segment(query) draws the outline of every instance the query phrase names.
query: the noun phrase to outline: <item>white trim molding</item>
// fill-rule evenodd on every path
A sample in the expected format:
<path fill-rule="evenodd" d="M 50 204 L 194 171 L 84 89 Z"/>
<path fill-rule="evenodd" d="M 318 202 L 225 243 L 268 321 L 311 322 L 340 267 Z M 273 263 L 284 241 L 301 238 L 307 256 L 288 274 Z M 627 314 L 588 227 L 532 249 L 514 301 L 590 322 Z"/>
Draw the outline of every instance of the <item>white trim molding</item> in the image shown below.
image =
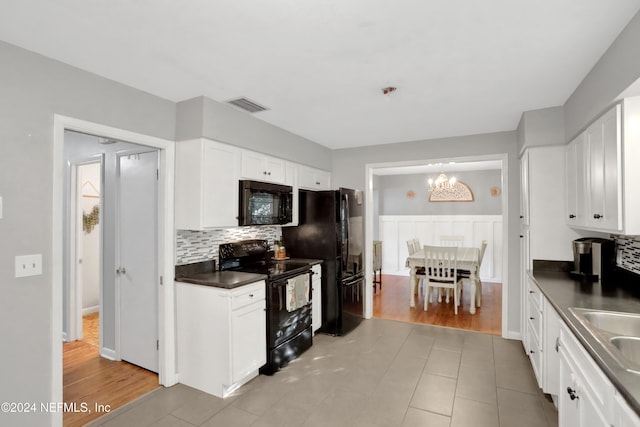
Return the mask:
<path fill-rule="evenodd" d="M 69 130 L 116 139 L 160 149 L 160 159 L 158 229 L 159 252 L 158 256 L 159 274 L 162 278 L 158 300 L 159 310 L 159 383 L 169 387 L 177 382 L 176 363 L 174 298 L 174 285 L 173 281 L 175 248 L 174 213 L 174 181 L 175 141 L 164 139 L 60 115 L 54 113 L 53 122 L 53 159 L 52 254 L 52 285 L 51 340 L 52 351 L 51 366 L 52 377 L 51 384 L 51 402 L 63 402 L 63 379 L 62 346 L 60 340 L 64 338 L 62 329 L 63 303 L 63 213 L 64 199 L 63 194 L 64 178 L 64 131 Z M 62 412 L 57 412 L 52 415 L 52 426 L 62 426 Z M 101 352 L 106 358 L 110 353 L 109 349 L 102 349 Z"/>

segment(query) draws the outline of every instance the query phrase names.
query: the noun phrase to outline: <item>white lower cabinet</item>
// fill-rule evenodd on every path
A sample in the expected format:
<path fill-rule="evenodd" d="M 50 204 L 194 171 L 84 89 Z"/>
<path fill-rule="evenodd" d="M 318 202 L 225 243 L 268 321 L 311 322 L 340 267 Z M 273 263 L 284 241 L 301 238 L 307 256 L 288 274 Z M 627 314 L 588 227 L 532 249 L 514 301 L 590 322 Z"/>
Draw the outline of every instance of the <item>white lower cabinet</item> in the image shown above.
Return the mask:
<path fill-rule="evenodd" d="M 558 401 L 559 427 L 579 427 L 596 426 L 600 427 L 614 425 L 612 418 L 612 410 L 614 387 L 595 364 L 567 327 L 563 324 L 560 329 L 560 345 L 559 349 L 560 361 L 560 392 Z"/>
<path fill-rule="evenodd" d="M 613 414 L 614 420 L 613 425 L 616 427 L 636 427 L 640 426 L 640 419 L 624 400 L 616 390 L 613 399 Z"/>
<path fill-rule="evenodd" d="M 176 282 L 177 350 L 179 382 L 219 397 L 224 397 L 259 374 L 258 369 L 266 363 L 266 318 L 265 281 L 261 281 L 229 290 L 220 288 Z"/>
<path fill-rule="evenodd" d="M 322 326 L 322 304 L 321 265 L 317 264 L 312 266 L 312 270 L 314 274 L 312 276 L 312 329 L 314 333 Z"/>

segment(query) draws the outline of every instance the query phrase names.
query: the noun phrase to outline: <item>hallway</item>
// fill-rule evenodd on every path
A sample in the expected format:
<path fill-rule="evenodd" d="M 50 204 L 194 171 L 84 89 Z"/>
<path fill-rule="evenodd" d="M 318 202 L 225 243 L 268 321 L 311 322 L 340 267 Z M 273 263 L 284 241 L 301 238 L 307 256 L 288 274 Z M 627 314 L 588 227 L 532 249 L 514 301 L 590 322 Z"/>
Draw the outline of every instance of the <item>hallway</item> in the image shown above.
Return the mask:
<path fill-rule="evenodd" d="M 63 398 L 65 403 L 75 405 L 75 411 L 64 411 L 64 427 L 70 427 L 81 426 L 159 387 L 157 374 L 128 363 L 120 361 L 112 361 L 99 356 L 99 331 L 98 312 L 83 317 L 83 336 L 85 340 L 63 343 Z"/>

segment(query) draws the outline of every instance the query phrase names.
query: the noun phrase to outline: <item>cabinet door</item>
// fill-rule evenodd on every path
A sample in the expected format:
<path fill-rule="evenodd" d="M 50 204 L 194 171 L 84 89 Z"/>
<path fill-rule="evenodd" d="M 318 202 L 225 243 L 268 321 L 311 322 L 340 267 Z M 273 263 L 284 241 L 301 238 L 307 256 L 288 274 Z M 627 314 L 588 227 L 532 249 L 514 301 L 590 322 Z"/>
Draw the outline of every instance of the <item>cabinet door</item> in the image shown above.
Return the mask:
<path fill-rule="evenodd" d="M 315 190 L 318 189 L 318 185 L 316 183 L 315 171 L 312 169 L 304 166 L 300 168 L 299 175 L 299 186 L 302 188 L 311 189 Z"/>
<path fill-rule="evenodd" d="M 529 225 L 529 154 L 526 150 L 522 156 L 520 160 L 521 183 L 520 206 L 520 219 L 522 225 Z"/>
<path fill-rule="evenodd" d="M 636 427 L 640 425 L 640 419 L 636 413 L 635 413 L 617 392 L 614 396 L 614 408 L 612 412 L 614 416 L 614 425 L 617 427 Z"/>
<path fill-rule="evenodd" d="M 618 106 L 607 113 L 589 127 L 586 132 L 586 139 L 589 152 L 589 199 L 588 224 L 595 229 L 617 231 L 621 229 L 621 206 L 622 202 L 621 193 L 621 161 L 620 136 Z"/>
<path fill-rule="evenodd" d="M 565 193 L 566 205 L 565 220 L 569 226 L 577 224 L 578 208 L 578 194 L 577 162 L 576 153 L 576 143 L 575 140 L 567 145 L 565 152 Z"/>
<path fill-rule="evenodd" d="M 263 181 L 267 180 L 267 172 L 265 166 L 265 156 L 262 154 L 246 150 L 242 150 L 242 177 L 247 179 Z"/>
<path fill-rule="evenodd" d="M 561 319 L 555 310 L 545 298 L 543 302 L 543 317 L 544 321 L 543 330 L 543 341 L 542 345 L 543 351 L 543 364 L 544 368 L 543 373 L 544 377 L 543 382 L 543 391 L 548 394 L 559 395 L 559 340 Z"/>
<path fill-rule="evenodd" d="M 275 183 L 285 184 L 286 167 L 286 163 L 284 160 L 272 157 L 266 156 L 265 159 L 265 168 L 267 175 L 268 180 Z"/>
<path fill-rule="evenodd" d="M 285 180 L 286 161 L 259 153 L 247 150 L 242 150 L 242 177 L 253 180 L 270 182 L 284 184 Z"/>
<path fill-rule="evenodd" d="M 575 374 L 569 361 L 569 356 L 565 353 L 561 346 L 559 357 L 560 364 L 559 368 L 560 374 L 560 393 L 558 396 L 558 422 L 559 427 L 574 427 L 579 426 L 580 415 L 579 412 L 579 399 L 577 395 L 577 383 Z"/>
<path fill-rule="evenodd" d="M 231 383 L 236 383 L 266 363 L 266 328 L 265 301 L 261 301 L 233 311 L 231 315 Z"/>
<path fill-rule="evenodd" d="M 235 147 L 220 144 L 205 140 L 203 149 L 202 194 L 202 224 L 204 228 L 219 227 L 230 227 L 237 226 L 238 206 L 238 165 L 239 153 Z"/>
<path fill-rule="evenodd" d="M 317 172 L 316 170 L 316 183 L 319 187 L 319 189 L 324 190 L 329 190 L 331 189 L 330 174 L 329 172 L 323 171 L 318 170 Z"/>

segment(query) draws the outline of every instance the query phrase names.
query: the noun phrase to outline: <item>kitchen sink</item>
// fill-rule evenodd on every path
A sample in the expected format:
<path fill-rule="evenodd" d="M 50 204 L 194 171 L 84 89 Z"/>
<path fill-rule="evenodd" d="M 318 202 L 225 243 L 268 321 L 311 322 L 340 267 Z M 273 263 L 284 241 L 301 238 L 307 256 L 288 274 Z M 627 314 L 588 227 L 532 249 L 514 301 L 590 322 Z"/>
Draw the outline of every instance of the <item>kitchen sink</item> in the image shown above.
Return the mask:
<path fill-rule="evenodd" d="M 569 310 L 582 324 L 591 334 L 623 368 L 629 371 L 640 374 L 640 314 L 589 309 L 577 308 L 569 308 Z"/>
<path fill-rule="evenodd" d="M 625 359 L 636 367 L 636 369 L 640 368 L 640 338 L 638 337 L 617 336 L 610 338 L 611 345 L 612 343 L 622 354 Z"/>
<path fill-rule="evenodd" d="M 582 313 L 585 319 L 591 324 L 597 328 L 617 335 L 631 336 L 640 337 L 640 314 L 627 313 L 603 311 L 587 311 Z"/>

